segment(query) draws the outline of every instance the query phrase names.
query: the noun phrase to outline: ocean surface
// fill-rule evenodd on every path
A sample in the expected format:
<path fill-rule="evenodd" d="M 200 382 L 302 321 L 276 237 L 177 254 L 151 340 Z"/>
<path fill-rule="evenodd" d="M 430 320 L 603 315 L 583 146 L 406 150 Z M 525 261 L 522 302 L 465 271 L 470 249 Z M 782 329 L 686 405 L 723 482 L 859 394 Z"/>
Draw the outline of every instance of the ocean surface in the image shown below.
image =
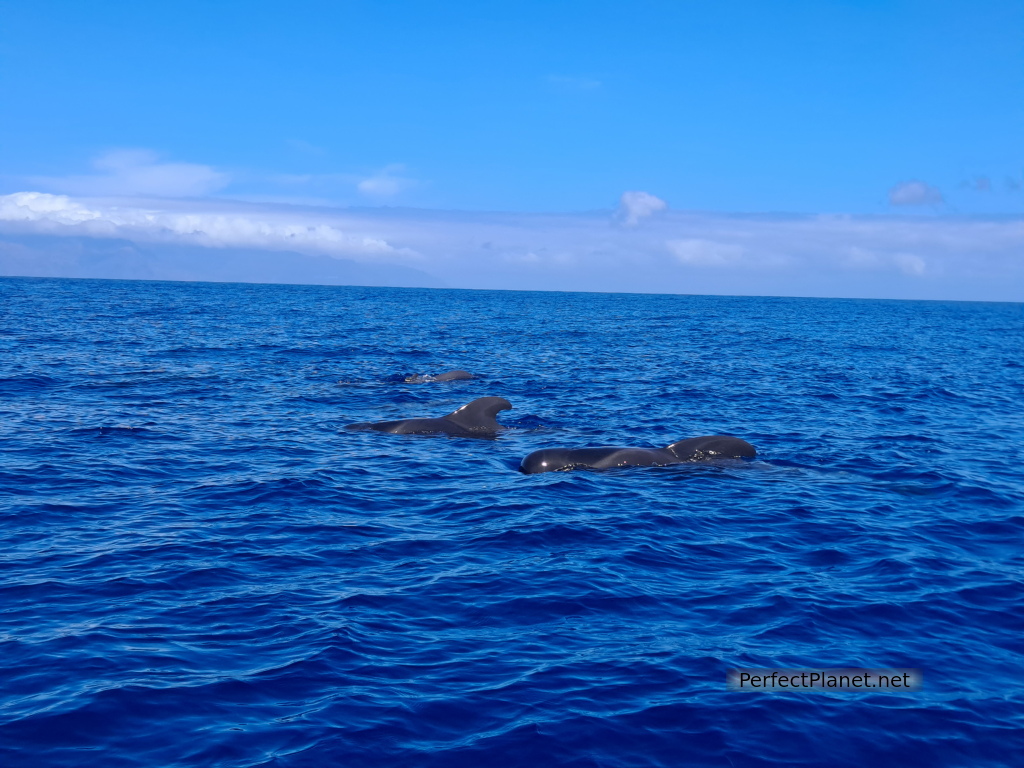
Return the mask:
<path fill-rule="evenodd" d="M 1018 304 L 518 292 L 4 278 L 0 283 L 0 760 L 5 767 L 92 766 L 600 767 L 683 766 L 1024 766 L 1024 308 Z M 757 460 L 524 475 L 516 470 L 526 453 L 549 446 L 666 445 L 685 437 L 734 434 L 758 446 Z M 740 692 L 726 688 L 732 667 L 917 667 L 925 680 L 920 692 Z M 349 422 L 442 415 L 484 394 L 503 396 L 515 406 L 498 417 L 509 429 L 492 440 L 344 431 Z M 470 369 L 475 380 L 411 385 L 406 375 Z"/>

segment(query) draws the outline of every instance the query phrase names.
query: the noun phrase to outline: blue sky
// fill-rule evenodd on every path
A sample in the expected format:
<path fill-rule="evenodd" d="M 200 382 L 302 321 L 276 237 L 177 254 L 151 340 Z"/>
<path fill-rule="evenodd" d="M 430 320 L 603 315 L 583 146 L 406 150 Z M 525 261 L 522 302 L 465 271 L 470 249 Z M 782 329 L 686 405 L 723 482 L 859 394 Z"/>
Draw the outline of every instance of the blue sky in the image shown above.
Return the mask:
<path fill-rule="evenodd" d="M 296 222 L 309 207 L 382 207 L 513 214 L 605 212 L 622 224 L 622 193 L 643 192 L 666 204 L 649 221 L 672 213 L 838 215 L 942 220 L 987 217 L 1006 228 L 1024 212 L 1024 2 L 605 2 L 174 2 L 14 2 L 0 1 L 0 194 L 40 192 L 86 199 L 212 200 L 292 207 Z M 430 256 L 422 238 L 403 247 Z M 1021 243 L 1009 236 L 1006 259 Z"/>

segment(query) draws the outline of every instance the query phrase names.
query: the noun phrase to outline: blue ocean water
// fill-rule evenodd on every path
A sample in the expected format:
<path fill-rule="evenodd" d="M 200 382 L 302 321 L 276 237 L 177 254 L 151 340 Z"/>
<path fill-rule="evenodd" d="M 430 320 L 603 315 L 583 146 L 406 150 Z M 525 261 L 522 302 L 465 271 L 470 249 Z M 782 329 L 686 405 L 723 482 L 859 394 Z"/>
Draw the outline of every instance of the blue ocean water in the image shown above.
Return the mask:
<path fill-rule="evenodd" d="M 0 285 L 0 762 L 5 766 L 602 766 L 1011 766 L 1024 764 L 1024 315 L 1019 304 L 545 293 L 2 278 Z M 757 445 L 759 459 L 734 463 L 523 475 L 516 470 L 522 456 L 548 446 L 665 445 L 687 436 L 732 433 Z M 909 667 L 922 669 L 920 692 L 736 692 L 725 687 L 730 667 Z M 506 396 L 515 408 L 499 417 L 510 429 L 494 440 L 345 432 L 347 422 L 442 415 L 482 395 Z M 407 385 L 405 375 L 472 370 L 476 380 Z"/>

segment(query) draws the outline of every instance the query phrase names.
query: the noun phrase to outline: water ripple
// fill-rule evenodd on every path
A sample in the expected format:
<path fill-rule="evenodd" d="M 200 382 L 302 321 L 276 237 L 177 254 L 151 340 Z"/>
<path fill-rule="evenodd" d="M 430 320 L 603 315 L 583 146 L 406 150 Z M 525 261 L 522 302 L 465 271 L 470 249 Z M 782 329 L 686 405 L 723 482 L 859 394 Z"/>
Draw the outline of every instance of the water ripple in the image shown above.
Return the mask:
<path fill-rule="evenodd" d="M 0 761 L 6 766 L 516 766 L 1010 766 L 1020 762 L 1024 660 L 1024 422 L 1019 417 L 1024 320 L 1019 305 L 0 279 L 0 670 Z M 755 461 L 524 476 L 516 471 L 522 455 L 552 445 L 666 445 L 684 437 L 721 432 L 739 435 L 759 446 Z M 918 667 L 926 680 L 920 692 L 742 693 L 726 690 L 726 669 L 734 667 Z M 494 440 L 344 432 L 348 422 L 443 414 L 484 394 L 506 396 L 515 408 L 500 417 L 511 428 Z M 471 370 L 473 380 L 413 384 L 404 378 L 456 368 Z"/>

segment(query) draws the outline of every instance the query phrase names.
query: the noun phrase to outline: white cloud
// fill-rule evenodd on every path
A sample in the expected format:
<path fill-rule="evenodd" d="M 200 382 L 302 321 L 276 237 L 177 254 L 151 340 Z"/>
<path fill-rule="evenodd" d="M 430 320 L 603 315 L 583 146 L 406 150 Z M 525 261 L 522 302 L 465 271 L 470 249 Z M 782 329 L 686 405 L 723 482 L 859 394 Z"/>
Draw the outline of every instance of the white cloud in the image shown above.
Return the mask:
<path fill-rule="evenodd" d="M 367 197 L 380 199 L 394 197 L 414 185 L 415 181 L 400 174 L 406 169 L 403 164 L 390 164 L 370 176 L 360 179 L 356 185 L 358 192 Z"/>
<path fill-rule="evenodd" d="M 895 262 L 904 274 L 911 275 L 924 275 L 926 268 L 926 261 L 919 256 L 907 253 L 898 253 L 893 257 Z"/>
<path fill-rule="evenodd" d="M 914 180 L 898 184 L 888 191 L 890 204 L 897 206 L 910 206 L 936 204 L 943 203 L 943 197 L 939 189 L 923 182 Z"/>
<path fill-rule="evenodd" d="M 1024 300 L 1024 218 L 809 216 L 735 216 L 672 211 L 639 197 L 628 197 L 621 215 L 644 221 L 641 227 L 608 227 L 608 213 L 572 214 L 469 213 L 404 209 L 353 209 L 215 200 L 151 199 L 87 199 L 33 192 L 0 196 L 0 239 L 37 234 L 207 247 L 213 262 L 224 249 L 257 249 L 416 267 L 451 287 L 700 293 Z M 61 275 L 57 265 L 45 274 Z"/>
<path fill-rule="evenodd" d="M 165 161 L 154 151 L 143 149 L 119 149 L 107 152 L 93 159 L 91 165 L 96 173 L 64 176 L 30 176 L 22 179 L 35 188 L 53 194 L 92 198 L 203 198 L 221 192 L 230 186 L 233 198 L 282 200 L 284 196 L 299 204 L 303 202 L 352 201 L 355 196 L 377 202 L 388 201 L 421 184 L 408 175 L 403 164 L 390 164 L 369 173 L 335 172 L 267 173 L 240 170 L 230 174 L 207 165 Z M 287 140 L 287 144 L 297 152 L 311 156 L 325 156 L 327 151 L 301 140 Z M 304 190 L 297 197 L 294 190 Z"/>
<path fill-rule="evenodd" d="M 621 195 L 619 207 L 616 213 L 616 218 L 627 226 L 636 226 L 640 220 L 667 209 L 668 205 L 665 201 L 644 191 L 627 191 Z"/>
<path fill-rule="evenodd" d="M 745 253 L 745 249 L 738 245 L 701 239 L 682 239 L 680 240 L 671 240 L 666 243 L 669 250 L 679 262 L 688 265 L 723 267 L 732 265 L 737 263 Z"/>
<path fill-rule="evenodd" d="M 0 221 L 65 225 L 73 225 L 95 221 L 101 215 L 68 197 L 36 192 L 24 192 L 0 197 Z"/>
<path fill-rule="evenodd" d="M 127 205 L 122 202 L 88 203 L 45 193 L 30 192 L 0 196 L 0 221 L 18 225 L 30 232 L 70 236 L 103 237 L 118 237 L 146 242 L 177 242 L 214 248 L 252 248 L 326 255 L 351 258 L 389 256 L 392 260 L 416 256 L 410 249 L 395 249 L 381 237 L 365 232 L 357 233 L 308 215 L 297 215 L 289 209 L 246 208 L 231 204 L 206 202 L 201 210 L 179 210 L 150 206 Z"/>
<path fill-rule="evenodd" d="M 33 177 L 31 181 L 42 188 L 62 193 L 87 196 L 201 197 L 222 189 L 231 181 L 229 175 L 204 164 L 162 162 L 157 154 L 148 150 L 121 149 L 108 152 L 96 158 L 92 164 L 99 174 L 58 177 Z"/>

